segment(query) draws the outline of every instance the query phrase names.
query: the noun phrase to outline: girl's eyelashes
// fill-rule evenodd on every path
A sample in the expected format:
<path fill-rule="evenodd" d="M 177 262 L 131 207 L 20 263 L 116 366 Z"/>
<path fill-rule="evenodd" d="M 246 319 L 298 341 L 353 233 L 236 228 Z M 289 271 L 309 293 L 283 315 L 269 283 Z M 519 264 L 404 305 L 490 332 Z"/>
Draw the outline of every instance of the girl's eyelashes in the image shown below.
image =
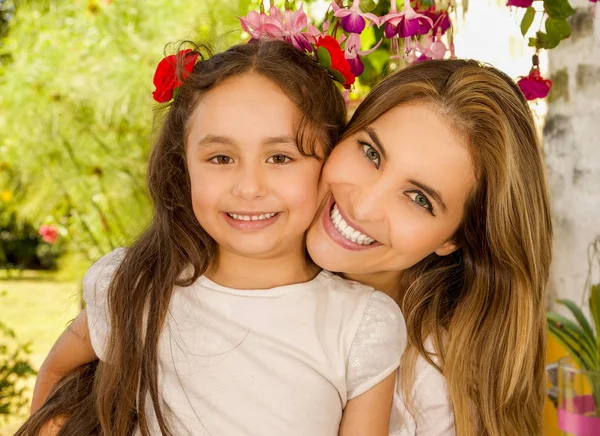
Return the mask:
<path fill-rule="evenodd" d="M 209 161 L 211 163 L 223 165 L 232 163 L 233 159 L 230 157 L 226 155 L 217 155 L 212 157 Z"/>
<path fill-rule="evenodd" d="M 269 163 L 280 164 L 284 164 L 288 163 L 292 161 L 292 158 L 282 154 L 277 154 L 272 156 L 266 161 Z"/>
<path fill-rule="evenodd" d="M 373 164 L 377 168 L 379 168 L 381 161 L 381 157 L 379 152 L 372 146 L 368 143 L 364 141 L 358 140 L 358 144 L 360 145 L 362 152 L 367 160 Z"/>
<path fill-rule="evenodd" d="M 432 203 L 430 201 L 422 192 L 417 190 L 418 191 L 411 191 L 407 192 L 407 196 L 417 205 L 425 209 L 433 216 L 435 216 Z"/>

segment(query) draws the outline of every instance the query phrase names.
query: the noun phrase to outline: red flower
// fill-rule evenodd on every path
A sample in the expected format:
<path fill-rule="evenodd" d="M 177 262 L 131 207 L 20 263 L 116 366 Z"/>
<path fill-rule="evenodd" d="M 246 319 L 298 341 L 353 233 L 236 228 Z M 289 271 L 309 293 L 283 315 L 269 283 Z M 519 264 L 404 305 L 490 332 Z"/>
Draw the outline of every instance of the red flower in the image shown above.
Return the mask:
<path fill-rule="evenodd" d="M 49 225 L 42 225 L 41 227 L 40 225 L 39 233 L 42 237 L 43 241 L 50 244 L 54 244 L 56 241 L 58 237 L 58 231 L 56 227 Z"/>
<path fill-rule="evenodd" d="M 336 80 L 343 84 L 345 88 L 349 88 L 355 82 L 355 77 L 340 45 L 338 41 L 331 36 L 327 35 L 327 36 L 317 38 L 316 45 L 317 58 L 320 64 L 324 66 L 332 75 Z"/>
<path fill-rule="evenodd" d="M 538 98 L 545 98 L 548 94 L 552 86 L 552 81 L 548 79 L 544 79 L 541 75 L 538 68 L 532 68 L 528 76 L 520 78 L 517 83 L 527 100 L 534 100 Z"/>
<path fill-rule="evenodd" d="M 153 80 L 156 89 L 153 93 L 154 100 L 160 103 L 167 102 L 173 98 L 173 91 L 183 84 L 177 75 L 177 64 L 183 60 L 183 65 L 182 74 L 184 80 L 192 72 L 196 61 L 198 57 L 198 52 L 188 56 L 187 54 L 193 51 L 190 49 L 180 51 L 177 55 L 171 55 L 166 57 L 159 62 Z"/>
<path fill-rule="evenodd" d="M 531 6 L 534 0 L 508 0 L 506 6 L 512 6 L 516 7 L 527 8 Z"/>

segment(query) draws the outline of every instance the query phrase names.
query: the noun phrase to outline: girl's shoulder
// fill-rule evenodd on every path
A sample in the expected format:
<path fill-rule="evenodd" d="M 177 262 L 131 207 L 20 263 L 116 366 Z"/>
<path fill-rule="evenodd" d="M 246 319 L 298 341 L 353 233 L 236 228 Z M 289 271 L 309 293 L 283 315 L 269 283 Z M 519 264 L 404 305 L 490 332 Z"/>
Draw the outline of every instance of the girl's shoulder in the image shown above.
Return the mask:
<path fill-rule="evenodd" d="M 99 259 L 88 269 L 83 279 L 83 284 L 84 298 L 89 297 L 91 292 L 106 289 L 109 285 L 116 270 L 123 260 L 126 253 L 126 248 L 120 247 L 110 252 Z"/>

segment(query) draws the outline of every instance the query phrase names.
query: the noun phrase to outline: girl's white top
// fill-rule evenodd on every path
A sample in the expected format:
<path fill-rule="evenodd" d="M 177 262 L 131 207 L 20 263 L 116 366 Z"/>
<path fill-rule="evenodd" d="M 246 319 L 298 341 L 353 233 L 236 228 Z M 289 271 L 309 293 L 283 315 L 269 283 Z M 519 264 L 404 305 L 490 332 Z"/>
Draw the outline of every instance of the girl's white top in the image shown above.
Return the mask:
<path fill-rule="evenodd" d="M 324 271 L 311 281 L 267 290 L 242 290 L 227 288 L 202 277 L 190 288 L 175 287 L 166 321 L 159 342 L 159 387 L 161 407 L 174 435 L 256 436 L 335 436 L 347 401 L 367 391 L 397 369 L 406 341 L 406 330 L 401 312 L 395 302 L 384 294 L 358 283 L 348 281 Z M 99 358 L 104 361 L 110 321 L 107 310 L 106 291 L 115 270 L 123 258 L 126 249 L 117 249 L 95 263 L 84 277 L 84 295 L 92 344 Z M 148 395 L 147 406 L 152 434 L 160 434 Z"/>
<path fill-rule="evenodd" d="M 455 436 L 454 415 L 448 392 L 446 380 L 442 374 L 425 359 L 419 355 L 415 368 L 415 378 L 412 390 L 413 409 L 409 412 L 406 405 L 402 391 L 398 388 L 394 397 L 390 427 L 390 436 Z M 433 343 L 430 339 L 425 344 L 425 348 L 429 353 L 433 352 Z M 438 363 L 434 356 L 434 362 Z"/>

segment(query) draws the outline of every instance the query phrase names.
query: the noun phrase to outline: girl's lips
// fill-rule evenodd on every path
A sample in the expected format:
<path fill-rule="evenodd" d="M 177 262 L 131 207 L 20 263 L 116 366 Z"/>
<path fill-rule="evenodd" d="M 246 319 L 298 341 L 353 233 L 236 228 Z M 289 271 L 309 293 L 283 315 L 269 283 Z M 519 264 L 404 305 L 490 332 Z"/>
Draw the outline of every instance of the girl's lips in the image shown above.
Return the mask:
<path fill-rule="evenodd" d="M 279 218 L 281 214 L 280 212 L 272 217 L 260 220 L 252 220 L 248 221 L 235 219 L 231 217 L 228 213 L 222 212 L 225 220 L 230 226 L 237 230 L 244 231 L 254 231 L 261 230 L 275 223 Z"/>
<path fill-rule="evenodd" d="M 340 233 L 335 227 L 331 219 L 331 211 L 335 202 L 333 195 L 332 194 L 322 214 L 322 223 L 326 234 L 337 244 L 346 249 L 354 251 L 361 251 L 377 247 L 383 244 L 376 242 L 368 245 L 364 245 L 353 242 L 347 239 L 343 236 Z M 342 212 L 338 204 L 338 211 L 339 209 L 341 214 Z"/>

